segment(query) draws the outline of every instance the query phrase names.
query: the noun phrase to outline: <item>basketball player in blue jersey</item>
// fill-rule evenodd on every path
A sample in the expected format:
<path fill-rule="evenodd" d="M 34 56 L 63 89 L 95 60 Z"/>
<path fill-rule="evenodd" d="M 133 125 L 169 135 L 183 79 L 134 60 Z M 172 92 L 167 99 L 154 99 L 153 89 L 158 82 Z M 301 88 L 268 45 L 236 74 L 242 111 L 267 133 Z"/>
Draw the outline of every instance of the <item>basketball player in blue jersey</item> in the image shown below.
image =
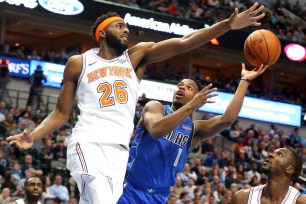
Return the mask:
<path fill-rule="evenodd" d="M 261 170 L 262 173 L 266 173 L 268 176 L 267 184 L 254 187 L 247 189 L 241 190 L 234 194 L 232 199 L 231 204 L 240 204 L 244 203 L 249 204 L 306 204 L 306 195 L 301 195 L 299 191 L 290 185 L 292 180 L 297 178 L 302 168 L 302 162 L 301 160 L 294 150 L 286 148 L 280 148 L 271 153 L 270 153 L 267 159 L 263 163 Z"/>
<path fill-rule="evenodd" d="M 123 194 L 119 200 L 118 204 L 133 204 L 137 203 L 156 204 L 164 204 L 170 194 L 170 186 L 174 185 L 176 181 L 176 174 L 183 170 L 185 164 L 190 150 L 204 140 L 214 136 L 218 133 L 227 128 L 235 121 L 239 113 L 250 81 L 265 71 L 268 67 L 263 65 L 250 71 L 246 70 L 243 63 L 240 83 L 233 98 L 229 104 L 223 115 L 216 116 L 207 120 L 199 120 L 192 122 L 189 116 L 193 111 L 207 103 L 212 103 L 209 99 L 217 95 L 211 93 L 217 90 L 210 84 L 201 90 L 200 85 L 191 79 L 184 79 L 178 83 L 174 92 L 173 101 L 171 106 L 163 106 L 159 101 L 151 101 L 146 104 L 136 130 L 136 136 L 131 145 L 128 167 L 128 173 Z"/>
<path fill-rule="evenodd" d="M 231 30 L 239 29 L 249 26 L 259 26 L 258 20 L 264 17 L 264 13 L 260 13 L 264 7 L 255 3 L 252 7 L 240 13 L 235 9 L 234 13 L 227 19 L 217 23 L 210 27 L 198 30 L 183 37 L 170 39 L 156 43 L 152 42 L 139 43 L 128 49 L 128 42 L 129 30 L 123 19 L 115 13 L 108 13 L 97 18 L 92 29 L 92 36 L 99 43 L 99 48 L 89 50 L 80 55 L 73 56 L 69 59 L 64 72 L 63 84 L 58 99 L 56 107 L 40 125 L 32 132 L 26 130 L 21 134 L 6 138 L 10 144 L 15 144 L 23 150 L 32 147 L 33 143 L 41 139 L 60 127 L 68 120 L 74 99 L 76 97 L 80 113 L 77 124 L 73 129 L 69 141 L 67 152 L 67 167 L 76 181 L 81 195 L 80 204 L 86 203 L 97 204 L 115 204 L 123 192 L 123 182 L 129 153 L 128 146 L 134 127 L 133 121 L 135 109 L 140 92 L 140 81 L 145 71 L 145 67 L 149 64 L 167 59 L 181 53 L 190 51 Z"/>

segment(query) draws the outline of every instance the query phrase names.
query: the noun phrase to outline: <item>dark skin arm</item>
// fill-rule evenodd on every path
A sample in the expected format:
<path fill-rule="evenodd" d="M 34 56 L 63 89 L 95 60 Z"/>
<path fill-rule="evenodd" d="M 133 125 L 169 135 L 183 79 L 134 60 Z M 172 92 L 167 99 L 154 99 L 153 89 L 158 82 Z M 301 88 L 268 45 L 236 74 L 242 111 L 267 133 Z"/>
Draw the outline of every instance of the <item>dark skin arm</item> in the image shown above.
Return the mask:
<path fill-rule="evenodd" d="M 137 77 L 140 79 L 142 78 L 146 65 L 156 62 L 162 61 L 170 58 L 176 55 L 189 51 L 207 43 L 212 39 L 220 36 L 231 30 L 239 29 L 250 26 L 261 26 L 257 21 L 264 17 L 265 14 L 258 14 L 263 10 L 264 6 L 258 7 L 258 3 L 256 3 L 244 12 L 238 13 L 238 9 L 235 9 L 234 13 L 227 19 L 217 23 L 208 28 L 200 29 L 183 37 L 179 38 L 173 38 L 156 43 L 152 42 L 146 42 L 140 43 L 136 45 L 129 49 L 129 53 L 132 63 L 136 70 Z"/>
<path fill-rule="evenodd" d="M 49 134 L 63 125 L 69 118 L 73 103 L 76 89 L 77 81 L 82 68 L 82 55 L 77 55 L 72 57 L 71 57 L 67 63 L 66 67 L 64 71 L 64 78 L 62 87 L 60 93 L 58 97 L 57 103 L 55 108 L 42 122 L 31 134 L 29 130 L 25 130 L 23 133 L 8 137 L 7 140 L 10 145 L 15 144 L 18 148 L 23 149 L 27 149 L 32 147 L 33 143 L 43 138 Z"/>
<path fill-rule="evenodd" d="M 249 84 L 245 80 L 241 80 L 233 98 L 226 109 L 223 115 L 216 116 L 208 120 L 199 120 L 194 122 L 195 126 L 195 133 L 192 142 L 192 147 L 195 147 L 199 143 L 208 138 L 215 136 L 216 134 L 229 127 L 237 118 L 243 103 L 244 98 Z M 256 68 L 250 71 L 247 71 L 244 64 L 242 64 L 242 69 L 241 76 L 252 80 L 264 72 L 267 68 L 267 66 L 261 66 L 260 68 Z"/>
<path fill-rule="evenodd" d="M 156 101 L 152 101 L 147 103 L 144 108 L 141 118 L 139 122 L 140 125 L 144 125 L 149 132 L 153 138 L 158 139 L 164 136 L 172 131 L 181 123 L 197 108 L 203 106 L 205 103 L 213 101 L 208 101 L 209 98 L 216 96 L 215 94 L 208 95 L 217 89 L 210 89 L 212 85 L 208 85 L 202 90 L 198 93 L 195 96 L 191 101 L 171 114 L 164 116 L 164 107 L 160 102 Z"/>

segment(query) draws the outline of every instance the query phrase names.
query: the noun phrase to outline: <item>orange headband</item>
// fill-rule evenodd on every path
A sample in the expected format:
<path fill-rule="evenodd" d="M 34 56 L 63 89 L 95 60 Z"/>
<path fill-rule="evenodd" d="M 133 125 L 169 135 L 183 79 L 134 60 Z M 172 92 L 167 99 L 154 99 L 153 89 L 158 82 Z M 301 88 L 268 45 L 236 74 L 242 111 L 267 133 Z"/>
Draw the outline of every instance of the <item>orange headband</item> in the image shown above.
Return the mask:
<path fill-rule="evenodd" d="M 113 16 L 115 17 L 110 17 L 101 22 L 97 28 L 95 33 L 95 37 L 97 41 L 98 43 L 99 41 L 99 31 L 104 29 L 106 27 L 111 23 L 118 20 L 123 20 L 122 18 L 118 16 Z"/>

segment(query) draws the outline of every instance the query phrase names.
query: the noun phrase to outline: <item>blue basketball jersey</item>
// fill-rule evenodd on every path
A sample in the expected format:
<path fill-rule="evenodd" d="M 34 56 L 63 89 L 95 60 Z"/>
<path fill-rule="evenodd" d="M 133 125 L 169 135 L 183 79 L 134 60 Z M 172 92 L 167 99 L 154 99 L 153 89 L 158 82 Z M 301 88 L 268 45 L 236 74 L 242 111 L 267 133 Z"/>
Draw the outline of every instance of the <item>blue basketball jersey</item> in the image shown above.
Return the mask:
<path fill-rule="evenodd" d="M 194 126 L 190 118 L 188 117 L 174 130 L 169 134 L 157 140 L 152 137 L 144 126 L 137 126 L 136 131 L 136 136 L 132 143 L 130 151 L 130 156 L 128 166 L 128 175 L 126 179 L 129 182 L 139 184 L 149 188 L 163 188 L 173 186 L 176 181 L 176 173 L 182 171 L 186 162 L 190 149 Z M 165 115 L 172 114 L 173 110 L 167 105 L 164 106 L 165 111 Z"/>

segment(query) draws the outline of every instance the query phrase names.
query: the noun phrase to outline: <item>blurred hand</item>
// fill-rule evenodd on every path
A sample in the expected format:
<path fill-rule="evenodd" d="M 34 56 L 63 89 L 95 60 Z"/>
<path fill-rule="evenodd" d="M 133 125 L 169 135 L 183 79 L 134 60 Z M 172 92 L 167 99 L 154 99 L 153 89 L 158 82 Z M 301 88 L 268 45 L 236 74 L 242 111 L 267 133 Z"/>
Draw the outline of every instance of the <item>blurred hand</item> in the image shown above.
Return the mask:
<path fill-rule="evenodd" d="M 204 104 L 209 103 L 216 103 L 213 101 L 208 100 L 208 99 L 219 95 L 217 94 L 210 94 L 213 92 L 217 90 L 217 88 L 212 88 L 212 84 L 210 84 L 204 88 L 195 95 L 193 99 L 189 102 L 195 109 L 198 108 L 202 107 Z"/>
<path fill-rule="evenodd" d="M 23 150 L 31 148 L 33 145 L 33 141 L 31 137 L 30 136 L 30 131 L 27 129 L 26 129 L 23 131 L 24 132 L 13 136 L 9 136 L 6 140 L 8 143 L 9 141 L 9 145 L 13 145 L 14 143 L 16 145 L 18 149 Z"/>
<path fill-rule="evenodd" d="M 260 13 L 262 14 L 258 15 L 264 8 L 264 6 L 263 5 L 259 7 L 257 6 L 259 5 L 257 2 L 253 4 L 254 5 L 245 11 L 240 13 L 239 13 L 237 7 L 235 10 L 228 20 L 230 28 L 233 30 L 244 28 L 250 26 L 259 26 L 262 24 L 260 23 L 256 22 L 265 16 L 265 13 Z"/>
<path fill-rule="evenodd" d="M 252 70 L 250 71 L 246 70 L 245 65 L 246 64 L 242 63 L 242 70 L 241 75 L 242 77 L 246 77 L 247 79 L 252 80 L 266 71 L 268 67 L 268 65 L 261 65 L 260 67 L 256 67 Z"/>

